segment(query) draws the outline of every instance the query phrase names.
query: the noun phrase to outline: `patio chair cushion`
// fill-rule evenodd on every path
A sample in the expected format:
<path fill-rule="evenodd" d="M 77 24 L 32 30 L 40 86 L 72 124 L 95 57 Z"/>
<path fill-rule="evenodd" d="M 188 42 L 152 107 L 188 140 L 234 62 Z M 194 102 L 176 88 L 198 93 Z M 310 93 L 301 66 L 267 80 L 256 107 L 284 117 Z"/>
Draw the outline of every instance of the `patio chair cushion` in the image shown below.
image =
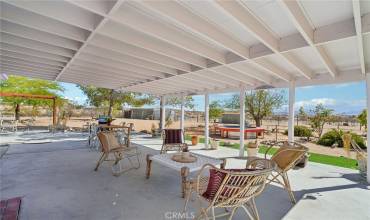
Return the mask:
<path fill-rule="evenodd" d="M 206 191 L 201 195 L 209 201 L 213 199 L 221 186 L 225 177 L 226 177 L 226 172 L 222 172 L 218 170 L 212 169 L 210 169 L 210 174 L 208 184 Z M 240 172 L 248 172 L 258 170 L 256 169 L 225 169 L 225 171 Z M 231 184 L 235 178 L 231 177 L 228 182 L 227 184 Z"/>
<path fill-rule="evenodd" d="M 215 196 L 218 190 L 221 186 L 226 174 L 225 172 L 221 172 L 217 170 L 213 169 L 211 169 L 209 170 L 210 174 L 209 179 L 206 191 L 201 195 L 208 200 L 212 200 Z"/>
<path fill-rule="evenodd" d="M 106 133 L 109 145 L 109 148 L 112 149 L 119 148 L 121 147 L 120 143 L 119 143 L 117 138 L 114 132 L 109 132 L 107 133 Z"/>
<path fill-rule="evenodd" d="M 102 146 L 102 151 L 107 152 L 111 151 L 112 149 L 121 148 L 121 146 L 118 141 L 114 133 L 115 132 L 99 132 L 98 135 L 100 141 Z"/>
<path fill-rule="evenodd" d="M 181 144 L 182 142 L 182 130 L 180 129 L 165 129 L 165 135 L 164 144 Z"/>

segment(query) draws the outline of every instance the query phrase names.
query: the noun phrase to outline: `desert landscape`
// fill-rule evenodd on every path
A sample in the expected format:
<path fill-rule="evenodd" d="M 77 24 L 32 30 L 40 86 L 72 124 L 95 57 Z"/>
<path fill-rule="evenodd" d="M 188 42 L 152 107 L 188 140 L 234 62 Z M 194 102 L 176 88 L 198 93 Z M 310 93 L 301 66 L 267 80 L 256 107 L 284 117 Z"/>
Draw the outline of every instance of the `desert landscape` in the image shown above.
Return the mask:
<path fill-rule="evenodd" d="M 266 140 L 287 140 L 287 135 L 283 133 L 288 128 L 287 120 L 274 120 L 270 119 L 262 121 L 262 126 L 265 130 L 264 136 L 263 140 L 259 137 L 257 140 L 258 142 Z M 317 138 L 313 137 L 308 141 L 304 138 L 296 137 L 296 140 L 305 144 L 310 150 L 310 152 L 335 156 L 342 156 L 347 157 L 347 153 L 341 148 L 334 148 L 316 144 Z M 158 128 L 159 124 L 159 120 L 146 120 L 122 118 L 116 117 L 112 124 L 132 123 L 134 124 L 134 131 L 141 132 L 150 133 L 153 125 Z M 359 124 L 355 122 L 349 123 L 337 122 L 339 123 L 332 123 L 324 125 L 324 133 L 332 129 L 341 129 L 344 131 L 350 131 L 359 135 L 364 135 L 365 133 L 364 127 L 360 130 Z M 96 123 L 96 121 L 90 117 L 70 117 L 65 126 L 70 130 L 80 131 L 81 130 L 87 130 L 88 123 Z M 186 119 L 185 124 L 186 135 L 196 135 L 203 138 L 204 132 L 204 123 L 202 120 Z M 223 138 L 218 135 L 214 135 L 211 128 L 210 130 L 211 138 L 215 138 L 217 140 L 228 143 L 239 143 L 239 133 L 230 133 L 230 138 Z M 50 117 L 43 116 L 41 117 L 36 117 L 32 126 L 36 128 L 48 127 L 52 122 Z M 175 120 L 167 127 L 172 128 L 177 128 L 181 125 L 179 121 Z M 298 125 L 303 125 L 309 127 L 309 122 L 305 121 L 299 121 Z M 22 117 L 22 121 L 26 121 L 31 117 Z M 255 139 L 248 139 L 247 142 L 255 142 Z M 355 158 L 356 154 L 352 152 L 350 157 Z M 22 129 L 22 124 L 20 124 L 20 129 Z"/>

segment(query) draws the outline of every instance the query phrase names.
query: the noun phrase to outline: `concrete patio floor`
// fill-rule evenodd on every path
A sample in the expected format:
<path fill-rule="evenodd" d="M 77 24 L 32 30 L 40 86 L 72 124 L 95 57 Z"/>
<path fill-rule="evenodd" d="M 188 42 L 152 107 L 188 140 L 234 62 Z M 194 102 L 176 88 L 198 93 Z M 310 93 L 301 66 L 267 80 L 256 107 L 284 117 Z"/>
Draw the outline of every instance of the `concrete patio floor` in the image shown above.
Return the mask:
<path fill-rule="evenodd" d="M 140 170 L 131 170 L 118 177 L 113 177 L 108 163 L 103 164 L 97 173 L 92 170 L 99 156 L 98 152 L 90 150 L 86 145 L 85 141 L 70 140 L 40 144 L 12 144 L 0 161 L 1 165 L 1 199 L 22 196 L 21 219 L 130 219 L 176 219 L 173 214 L 182 210 L 184 200 L 180 196 L 180 177 L 178 173 L 168 168 L 153 163 L 151 179 L 145 179 L 145 154 L 156 154 L 161 145 L 160 140 L 138 135 L 133 140 L 139 147 L 142 153 L 141 158 L 142 162 Z M 287 194 L 282 188 L 272 185 L 267 187 L 262 195 L 257 198 L 257 205 L 262 220 L 291 219 L 370 219 L 370 186 L 361 181 L 355 170 L 347 169 L 314 163 L 309 163 L 305 169 L 290 171 L 290 178 L 298 203 L 293 208 Z M 237 150 L 222 147 L 215 151 L 208 151 L 200 150 L 196 152 L 216 157 L 233 156 L 237 155 Z M 244 211 L 240 209 L 233 219 L 247 219 Z M 193 204 L 189 205 L 189 218 L 195 210 Z"/>

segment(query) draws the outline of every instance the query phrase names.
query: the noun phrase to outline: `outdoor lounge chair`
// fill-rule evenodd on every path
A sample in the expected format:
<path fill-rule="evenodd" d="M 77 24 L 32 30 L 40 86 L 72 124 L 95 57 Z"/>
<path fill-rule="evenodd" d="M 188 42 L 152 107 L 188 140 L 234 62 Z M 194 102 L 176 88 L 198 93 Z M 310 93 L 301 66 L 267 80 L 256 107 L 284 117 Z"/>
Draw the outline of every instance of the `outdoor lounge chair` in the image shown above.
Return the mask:
<path fill-rule="evenodd" d="M 195 219 L 209 219 L 209 212 L 211 212 L 211 219 L 218 217 L 229 215 L 229 219 L 233 219 L 232 218 L 238 208 L 241 207 L 245 210 L 250 219 L 258 220 L 259 216 L 255 201 L 255 197 L 262 193 L 265 187 L 267 178 L 271 173 L 273 169 L 274 163 L 267 159 L 262 159 L 260 158 L 248 164 L 247 169 L 220 169 L 210 164 L 204 165 L 195 178 L 187 182 L 187 188 L 186 199 L 184 207 L 184 211 L 186 211 L 187 205 L 191 197 L 191 193 L 196 193 L 197 198 L 196 198 L 199 203 L 199 212 Z M 227 211 L 216 216 L 215 212 L 215 208 L 223 208 Z M 205 176 L 203 172 L 209 170 L 210 176 Z M 205 208 L 203 205 L 204 201 L 207 205 Z M 231 212 L 227 210 L 231 208 Z"/>
<path fill-rule="evenodd" d="M 178 151 L 182 151 L 185 147 L 186 149 L 187 145 L 185 142 L 185 138 L 184 133 L 182 130 L 183 129 L 164 129 L 162 132 L 163 143 L 162 146 L 160 153 L 163 154 L 163 153 L 167 153 L 167 151 L 171 151 L 173 150 Z"/>
<path fill-rule="evenodd" d="M 274 182 L 284 187 L 284 188 L 288 193 L 292 204 L 296 203 L 295 197 L 292 191 L 287 172 L 294 168 L 303 168 L 306 162 L 305 162 L 308 158 L 307 153 L 308 155 L 308 148 L 302 145 L 295 142 L 289 142 L 286 141 L 282 142 L 271 142 L 267 144 L 271 146 L 266 150 L 264 157 L 267 158 L 268 153 L 272 148 L 276 146 L 281 147 L 272 155 L 271 160 L 275 162 L 276 164 L 275 168 L 268 180 L 268 183 Z"/>
<path fill-rule="evenodd" d="M 117 137 L 116 132 L 109 131 L 99 132 L 97 135 L 101 144 L 102 148 L 102 154 L 95 168 L 96 172 L 103 161 L 114 161 L 112 167 L 113 174 L 117 176 L 123 172 L 127 171 L 127 169 L 122 171 L 121 168 L 120 161 L 127 158 L 132 166 L 130 169 L 134 168 L 136 169 L 140 168 L 140 159 L 139 157 L 140 153 L 136 147 L 129 147 L 125 144 L 119 144 Z M 137 161 L 136 167 L 131 160 L 132 157 L 135 157 Z M 109 159 L 109 155 L 113 154 L 115 159 Z M 118 165 L 119 170 L 115 170 Z"/>

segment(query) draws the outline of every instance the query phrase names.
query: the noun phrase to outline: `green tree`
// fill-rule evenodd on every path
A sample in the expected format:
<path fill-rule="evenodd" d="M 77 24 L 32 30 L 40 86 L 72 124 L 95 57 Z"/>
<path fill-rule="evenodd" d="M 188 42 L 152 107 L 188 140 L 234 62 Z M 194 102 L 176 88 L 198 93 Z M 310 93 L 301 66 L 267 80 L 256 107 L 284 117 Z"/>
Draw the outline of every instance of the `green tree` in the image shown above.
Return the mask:
<path fill-rule="evenodd" d="M 177 107 L 177 108 L 181 107 L 182 101 L 180 97 L 170 97 L 166 98 L 166 105 L 172 106 L 173 107 Z M 192 96 L 185 96 L 184 104 L 185 108 L 192 109 L 194 109 L 194 100 Z M 165 120 L 166 122 L 166 123 L 165 127 L 169 126 L 172 122 L 169 117 Z M 160 118 L 159 127 L 161 127 L 162 117 L 162 108 L 160 108 Z M 163 105 L 162 100 L 160 100 L 160 105 Z"/>
<path fill-rule="evenodd" d="M 168 105 L 174 107 L 180 107 L 182 102 L 181 98 L 177 97 L 168 97 L 166 100 L 166 105 Z M 192 96 L 186 96 L 184 102 L 185 107 L 190 109 L 194 109 L 194 100 Z"/>
<path fill-rule="evenodd" d="M 333 120 L 333 110 L 331 109 L 326 108 L 323 104 L 319 104 L 315 106 L 314 110 L 312 110 L 312 115 L 310 118 L 310 122 L 312 129 L 318 133 L 319 139 L 322 135 L 323 129 L 325 124 Z"/>
<path fill-rule="evenodd" d="M 215 121 L 216 119 L 221 117 L 224 112 L 224 111 L 221 104 L 217 101 L 212 101 L 209 105 L 209 117 L 210 119 Z"/>
<path fill-rule="evenodd" d="M 141 106 L 145 104 L 154 104 L 154 97 L 138 93 L 117 91 L 113 89 L 102 88 L 98 88 L 93 86 L 85 86 L 79 85 L 79 87 L 88 98 L 88 104 L 92 105 L 96 107 L 105 107 L 108 111 L 107 115 L 112 117 L 112 111 L 114 107 L 118 108 L 122 106 L 122 104 L 127 104 L 133 106 Z"/>
<path fill-rule="evenodd" d="M 267 116 L 271 115 L 274 109 L 280 108 L 286 101 L 283 93 L 278 91 L 260 90 L 254 90 L 246 94 L 245 101 L 246 111 L 254 120 L 257 127 L 261 126 L 261 121 Z M 234 109 L 239 108 L 239 95 L 234 95 L 231 100 L 225 102 L 225 107 Z"/>
<path fill-rule="evenodd" d="M 59 92 L 62 92 L 64 90 L 62 86 L 60 86 L 57 82 L 45 80 L 36 79 L 32 79 L 27 77 L 19 76 L 14 76 L 10 75 L 6 80 L 0 80 L 0 90 L 3 92 L 23 94 L 42 95 L 49 95 L 59 97 Z M 47 106 L 52 107 L 52 103 L 50 100 L 38 99 L 30 99 L 18 97 L 2 97 L 2 101 L 12 106 L 14 110 L 16 120 L 20 120 L 20 108 L 22 104 L 32 106 L 34 111 L 37 111 L 37 106 Z"/>
<path fill-rule="evenodd" d="M 366 130 L 367 128 L 367 111 L 365 108 L 357 117 L 358 122 L 359 120 L 360 126 L 364 126 Z"/>
<path fill-rule="evenodd" d="M 301 106 L 298 111 L 297 118 L 297 125 L 298 127 L 299 119 L 300 119 L 302 120 L 306 118 L 307 116 L 307 114 L 304 109 L 303 106 Z"/>

